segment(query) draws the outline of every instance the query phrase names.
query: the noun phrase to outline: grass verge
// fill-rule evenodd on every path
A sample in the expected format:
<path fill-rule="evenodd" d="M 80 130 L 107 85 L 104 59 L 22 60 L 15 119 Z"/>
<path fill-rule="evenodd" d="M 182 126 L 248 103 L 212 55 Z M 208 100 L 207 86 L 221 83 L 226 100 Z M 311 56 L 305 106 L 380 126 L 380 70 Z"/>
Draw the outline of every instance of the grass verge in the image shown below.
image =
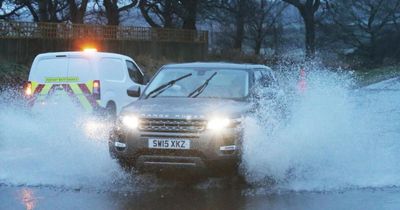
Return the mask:
<path fill-rule="evenodd" d="M 25 81 L 27 81 L 29 72 L 29 67 L 24 65 L 7 62 L 0 62 L 0 90 L 1 88 L 10 87 L 17 87 L 22 86 Z"/>
<path fill-rule="evenodd" d="M 360 86 L 364 86 L 372 84 L 378 82 L 395 77 L 400 76 L 400 66 L 398 65 L 396 66 L 391 66 L 381 67 L 373 69 L 363 70 L 357 71 L 355 72 L 358 79 L 358 85 Z"/>

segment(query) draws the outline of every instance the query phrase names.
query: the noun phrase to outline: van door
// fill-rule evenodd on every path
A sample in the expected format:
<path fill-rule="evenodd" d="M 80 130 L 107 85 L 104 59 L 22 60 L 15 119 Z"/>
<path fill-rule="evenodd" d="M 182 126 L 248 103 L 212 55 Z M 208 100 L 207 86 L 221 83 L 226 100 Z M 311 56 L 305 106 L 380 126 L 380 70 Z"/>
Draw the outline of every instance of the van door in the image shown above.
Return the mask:
<path fill-rule="evenodd" d="M 99 60 L 99 65 L 101 85 L 101 106 L 106 107 L 109 102 L 113 101 L 115 104 L 117 109 L 116 112 L 119 113 L 121 107 L 125 105 L 126 99 L 126 90 L 125 85 L 126 75 L 124 72 L 125 66 L 122 59 L 118 58 L 108 57 L 104 57 Z"/>
<path fill-rule="evenodd" d="M 35 96 L 30 102 L 31 106 L 32 105 L 37 102 L 42 103 L 47 99 L 48 95 L 53 94 L 57 94 L 61 93 L 63 89 L 62 85 L 63 81 L 68 78 L 68 58 L 65 56 L 57 56 L 53 57 L 40 58 L 38 61 L 35 60 L 30 73 L 29 80 L 32 84 L 32 89 Z"/>
<path fill-rule="evenodd" d="M 68 75 L 68 58 L 64 57 L 56 57 L 52 58 L 43 58 L 38 61 L 37 62 L 33 67 L 30 73 L 29 81 L 36 82 L 43 84 L 47 82 L 52 82 L 56 80 L 56 78 L 65 77 L 69 76 Z"/>
<path fill-rule="evenodd" d="M 70 57 L 68 60 L 68 76 L 71 80 L 66 82 L 68 90 L 70 96 L 76 100 L 84 109 L 88 111 L 92 111 L 98 107 L 98 103 L 92 93 L 93 89 L 93 83 L 96 77 L 98 78 L 96 74 L 93 70 L 93 65 L 91 62 L 91 60 L 85 57 Z"/>
<path fill-rule="evenodd" d="M 74 103 L 88 111 L 93 111 L 94 108 L 97 108 L 98 104 L 92 93 L 93 85 L 93 81 L 97 78 L 92 66 L 91 59 L 81 56 L 55 55 L 57 56 L 41 58 L 34 63 L 30 73 L 29 81 L 31 81 L 32 86 L 32 90 L 34 90 L 34 97 L 30 99 L 30 104 L 33 105 L 37 103 L 44 103 L 54 96 L 68 96 Z"/>

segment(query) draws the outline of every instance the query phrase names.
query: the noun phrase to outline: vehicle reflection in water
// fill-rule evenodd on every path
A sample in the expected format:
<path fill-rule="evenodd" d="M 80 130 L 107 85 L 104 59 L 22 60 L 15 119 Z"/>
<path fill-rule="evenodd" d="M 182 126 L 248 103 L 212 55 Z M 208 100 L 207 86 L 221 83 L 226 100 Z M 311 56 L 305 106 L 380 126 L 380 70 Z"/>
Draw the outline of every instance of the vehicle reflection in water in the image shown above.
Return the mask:
<path fill-rule="evenodd" d="M 245 209 L 246 197 L 242 195 L 241 190 L 237 189 L 202 190 L 190 189 L 186 188 L 180 189 L 173 188 L 175 189 L 158 190 L 158 191 L 142 194 L 133 194 L 122 198 L 120 195 L 114 195 L 112 199 L 116 202 L 119 209 L 229 209 L 233 210 L 240 209 Z"/>
<path fill-rule="evenodd" d="M 25 188 L 21 190 L 21 198 L 22 202 L 24 205 L 26 210 L 32 210 L 34 209 L 36 205 L 37 199 L 34 194 L 33 190 L 32 190 L 28 188 Z"/>
<path fill-rule="evenodd" d="M 201 186 L 177 186 L 169 188 L 160 186 L 161 189 L 149 192 L 145 191 L 106 191 L 94 191 L 87 189 L 78 190 L 72 189 L 63 189 L 42 187 L 30 189 L 15 187 L 0 186 L 0 209 L 42 209 L 46 210 L 61 209 L 94 209 L 99 210 L 120 209 L 124 209 L 128 210 L 132 209 L 227 209 L 238 210 L 247 209 L 262 210 L 266 209 L 271 210 L 279 210 L 283 209 L 294 210 L 317 210 L 324 209 L 331 210 L 341 209 L 345 210 L 362 209 L 399 209 L 400 203 L 400 189 L 395 187 L 391 188 L 351 189 L 350 190 L 325 192 L 309 192 L 275 191 L 270 189 L 241 187 L 233 186 L 211 186 L 206 184 Z M 11 199 L 16 192 L 18 195 L 18 199 Z"/>

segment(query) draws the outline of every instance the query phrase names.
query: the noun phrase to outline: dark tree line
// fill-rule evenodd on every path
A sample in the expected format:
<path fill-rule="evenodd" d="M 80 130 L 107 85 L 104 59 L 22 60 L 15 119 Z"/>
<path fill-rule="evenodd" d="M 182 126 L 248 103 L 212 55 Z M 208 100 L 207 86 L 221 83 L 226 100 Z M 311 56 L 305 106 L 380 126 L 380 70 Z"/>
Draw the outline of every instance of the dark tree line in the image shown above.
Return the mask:
<path fill-rule="evenodd" d="M 38 22 L 62 22 L 69 21 L 73 23 L 84 23 L 85 17 L 89 14 L 89 10 L 93 10 L 96 5 L 100 8 L 99 14 L 100 13 L 106 17 L 108 25 L 118 25 L 119 23 L 121 13 L 134 7 L 138 4 L 138 0 L 72 0 L 0 0 L 1 11 L 0 15 L 0 19 L 14 19 L 27 14 L 27 13 L 31 16 L 33 21 Z M 93 8 L 89 8 L 90 5 Z"/>
<path fill-rule="evenodd" d="M 281 16 L 287 6 L 285 1 L 297 6 L 296 1 L 286 0 L 173 0 L 19 0 L 15 1 L 7 0 L 0 0 L 1 6 L 3 12 L 0 16 L 1 19 L 12 19 L 24 13 L 30 13 L 34 22 L 60 22 L 69 21 L 73 23 L 84 23 L 85 17 L 94 7 L 98 8 L 97 13 L 106 20 L 107 25 L 119 25 L 123 12 L 135 8 L 139 10 L 143 18 L 151 27 L 162 28 L 169 28 L 196 29 L 198 21 L 213 21 L 220 24 L 222 28 L 230 29 L 229 39 L 233 49 L 242 50 L 243 44 L 248 39 L 255 53 L 259 55 L 265 41 L 267 34 L 276 29 Z M 313 32 L 307 33 L 307 52 L 314 53 L 315 49 L 313 39 Z M 309 28 L 313 28 L 313 24 L 306 24 Z M 7 5 L 7 9 L 3 8 Z"/>
<path fill-rule="evenodd" d="M 327 2 L 327 17 L 324 21 L 325 27 L 335 29 L 334 33 L 330 32 L 331 43 L 340 40 L 344 44 L 355 49 L 357 54 L 363 57 L 371 63 L 381 64 L 385 58 L 396 57 L 400 57 L 400 26 L 398 23 L 400 19 L 400 0 L 337 0 L 335 1 Z"/>
<path fill-rule="evenodd" d="M 202 19 L 217 23 L 223 33 L 221 40 L 225 45 L 230 46 L 235 50 L 242 51 L 246 42 L 253 50 L 256 55 L 260 54 L 261 49 L 264 45 L 268 34 L 272 34 L 279 26 L 283 12 L 287 5 L 282 0 L 211 0 L 205 3 L 204 1 L 200 11 L 202 11 L 201 15 Z"/>
<path fill-rule="evenodd" d="M 293 13 L 297 13 L 299 20 L 296 24 L 303 26 L 305 54 L 307 58 L 313 58 L 317 52 L 327 46 L 354 49 L 353 53 L 376 63 L 382 62 L 386 57 L 392 57 L 396 59 L 400 57 L 399 43 L 400 35 L 400 0 L 0 0 L 0 19 L 30 19 L 36 22 L 57 22 L 90 23 L 90 17 L 99 18 L 102 23 L 109 25 L 120 25 L 122 19 L 135 18 L 128 13 L 135 10 L 150 27 L 159 28 L 174 28 L 195 30 L 204 25 L 211 24 L 221 33 L 217 43 L 220 48 L 241 51 L 251 49 L 254 54 L 261 54 L 265 48 L 274 48 L 277 52 L 278 46 L 282 44 L 282 38 L 286 35 L 287 22 L 293 22 Z"/>

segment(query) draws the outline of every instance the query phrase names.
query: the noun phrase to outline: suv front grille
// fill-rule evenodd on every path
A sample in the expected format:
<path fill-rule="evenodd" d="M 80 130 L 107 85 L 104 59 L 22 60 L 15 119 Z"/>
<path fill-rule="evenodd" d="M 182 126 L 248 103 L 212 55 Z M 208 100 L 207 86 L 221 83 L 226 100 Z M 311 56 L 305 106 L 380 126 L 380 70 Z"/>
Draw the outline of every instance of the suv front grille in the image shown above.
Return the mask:
<path fill-rule="evenodd" d="M 172 132 L 193 133 L 197 133 L 205 130 L 206 126 L 206 121 L 202 120 L 196 120 L 174 119 L 154 119 L 145 118 L 140 120 L 139 130 L 143 131 L 154 132 Z"/>

